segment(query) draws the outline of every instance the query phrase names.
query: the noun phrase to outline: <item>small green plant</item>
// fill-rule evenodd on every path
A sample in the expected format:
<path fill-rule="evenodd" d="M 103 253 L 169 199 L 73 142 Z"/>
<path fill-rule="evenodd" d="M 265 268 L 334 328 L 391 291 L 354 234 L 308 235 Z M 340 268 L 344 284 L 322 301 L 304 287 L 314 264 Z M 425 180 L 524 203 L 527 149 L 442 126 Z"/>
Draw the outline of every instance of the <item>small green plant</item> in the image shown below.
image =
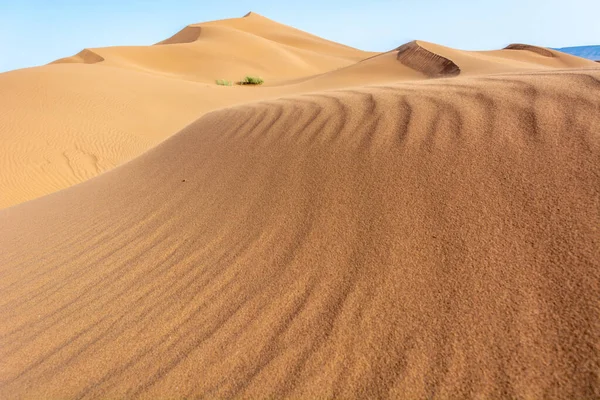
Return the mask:
<path fill-rule="evenodd" d="M 216 84 L 222 86 L 232 86 L 232 82 L 227 80 L 219 79 L 220 80 L 216 80 Z"/>
<path fill-rule="evenodd" d="M 241 85 L 262 85 L 264 82 L 265 81 L 261 78 L 259 77 L 247 76 L 240 82 L 238 83 Z"/>

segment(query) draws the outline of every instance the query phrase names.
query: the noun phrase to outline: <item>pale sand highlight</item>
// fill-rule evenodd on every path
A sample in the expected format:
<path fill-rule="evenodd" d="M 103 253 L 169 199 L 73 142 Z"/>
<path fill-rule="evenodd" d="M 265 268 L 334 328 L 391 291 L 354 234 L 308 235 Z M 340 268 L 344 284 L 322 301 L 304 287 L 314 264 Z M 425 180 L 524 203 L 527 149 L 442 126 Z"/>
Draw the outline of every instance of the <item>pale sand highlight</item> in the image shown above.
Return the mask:
<path fill-rule="evenodd" d="M 600 70 L 577 58 L 546 57 L 528 50 L 469 53 L 421 42 L 415 44 L 456 64 L 462 72 L 455 78 L 424 80 L 435 65 L 409 62 L 409 67 L 390 52 L 341 69 L 272 88 L 219 88 L 104 64 L 50 66 L 0 75 L 1 79 L 22 79 L 12 93 L 54 100 L 52 106 L 33 111 L 45 116 L 35 133 L 21 137 L 44 138 L 57 129 L 49 143 L 96 143 L 99 155 L 129 151 L 139 154 L 162 140 L 193 114 L 220 107 L 208 102 L 190 107 L 187 103 L 208 93 L 222 103 L 250 103 L 215 110 L 136 158 L 95 178 L 41 198 L 0 211 L 0 398 L 596 398 L 600 397 L 600 86 Z M 396 81 L 363 87 L 370 63 L 386 74 L 396 65 L 402 73 Z M 280 97 L 287 93 L 307 92 L 338 71 L 340 89 Z M 541 61 L 535 73 L 522 66 L 543 57 L 551 62 L 580 63 L 586 68 L 561 69 Z M 64 73 L 76 82 L 72 91 L 46 90 Z M 485 77 L 505 52 L 509 73 Z M 114 81 L 82 91 L 93 75 Z M 72 132 L 63 138 L 51 112 Z M 133 97 L 145 88 L 163 95 Z M 53 170 L 44 176 L 50 181 L 62 175 Z M 25 78 L 40 75 L 37 86 Z M 86 167 L 72 168 L 74 176 Z M 478 58 L 483 72 L 476 72 Z"/>

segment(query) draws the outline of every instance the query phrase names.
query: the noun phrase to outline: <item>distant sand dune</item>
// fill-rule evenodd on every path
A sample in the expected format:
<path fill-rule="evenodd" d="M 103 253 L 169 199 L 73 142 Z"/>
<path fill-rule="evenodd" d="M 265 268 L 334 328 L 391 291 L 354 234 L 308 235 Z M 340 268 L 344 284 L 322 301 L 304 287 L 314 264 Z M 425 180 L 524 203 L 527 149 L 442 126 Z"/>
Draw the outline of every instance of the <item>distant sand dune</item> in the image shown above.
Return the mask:
<path fill-rule="evenodd" d="M 92 64 L 104 61 L 103 57 L 97 53 L 89 49 L 85 49 L 73 56 L 60 59 L 53 62 L 54 63 L 77 63 Z"/>
<path fill-rule="evenodd" d="M 211 112 L 135 160 L 69 189 L 0 211 L 0 397 L 5 398 L 575 398 L 599 398 L 600 264 L 598 259 L 600 215 L 600 160 L 599 112 L 600 69 L 430 80 L 330 91 L 256 102 Z"/>
<path fill-rule="evenodd" d="M 157 43 L 157 45 L 161 45 L 181 43 L 190 43 L 195 41 L 199 39 L 202 31 L 202 27 L 198 26 L 188 26 L 171 37 L 163 41 Z"/>
<path fill-rule="evenodd" d="M 510 44 L 504 49 L 511 50 L 522 50 L 531 51 L 546 57 L 554 57 L 553 53 L 547 49 L 541 47 L 524 44 Z"/>

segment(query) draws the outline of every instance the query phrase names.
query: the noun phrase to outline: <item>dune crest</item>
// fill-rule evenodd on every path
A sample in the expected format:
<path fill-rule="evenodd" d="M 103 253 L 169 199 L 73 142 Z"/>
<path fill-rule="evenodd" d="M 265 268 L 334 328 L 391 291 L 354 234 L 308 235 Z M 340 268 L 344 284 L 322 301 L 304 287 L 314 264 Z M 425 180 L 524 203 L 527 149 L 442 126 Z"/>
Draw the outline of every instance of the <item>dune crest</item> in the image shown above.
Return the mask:
<path fill-rule="evenodd" d="M 412 41 L 401 46 L 394 50 L 397 54 L 397 60 L 403 64 L 417 71 L 421 72 L 428 77 L 458 76 L 461 72 L 460 67 L 451 60 L 440 55 L 432 52 L 422 47 L 418 41 Z"/>
<path fill-rule="evenodd" d="M 545 57 L 555 57 L 554 53 L 549 50 L 545 48 L 540 47 L 531 45 L 516 43 L 508 45 L 504 48 L 507 50 L 521 50 L 530 51 L 536 53 Z"/>
<path fill-rule="evenodd" d="M 70 63 L 77 63 L 92 64 L 99 63 L 105 61 L 104 57 L 99 54 L 93 50 L 89 49 L 84 49 L 73 56 L 60 59 L 52 62 L 51 64 Z"/>
<path fill-rule="evenodd" d="M 244 17 L 192 24 L 153 46 L 121 46 L 85 49 L 73 56 L 57 60 L 50 65 L 0 74 L 0 129 L 7 134 L 0 136 L 0 146 L 9 156 L 0 159 L 0 208 L 36 198 L 84 181 L 136 157 L 206 112 L 230 105 L 300 93 L 404 81 L 418 81 L 426 78 L 461 77 L 569 68 L 597 68 L 598 64 L 588 60 L 556 52 L 554 57 L 542 57 L 531 51 L 502 50 L 482 52 L 463 51 L 417 40 L 386 53 L 367 52 L 327 40 L 251 12 Z M 247 75 L 259 75 L 266 83 L 259 88 L 218 87 L 216 80 L 238 81 Z"/>
<path fill-rule="evenodd" d="M 156 45 L 162 45 L 184 43 L 190 43 L 195 41 L 199 39 L 202 31 L 202 27 L 190 25 L 186 27 L 171 37 L 160 42 L 156 43 Z"/>

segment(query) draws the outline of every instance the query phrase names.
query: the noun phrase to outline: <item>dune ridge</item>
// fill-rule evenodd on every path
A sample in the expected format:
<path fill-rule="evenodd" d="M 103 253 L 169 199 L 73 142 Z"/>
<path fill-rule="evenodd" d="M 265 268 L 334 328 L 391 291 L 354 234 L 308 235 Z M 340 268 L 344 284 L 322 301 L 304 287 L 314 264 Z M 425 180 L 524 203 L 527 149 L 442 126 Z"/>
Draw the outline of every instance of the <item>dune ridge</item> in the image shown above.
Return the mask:
<path fill-rule="evenodd" d="M 103 57 L 94 51 L 89 49 L 83 49 L 82 51 L 73 56 L 69 57 L 62 58 L 49 64 L 70 63 L 74 63 L 93 64 L 101 62 L 105 60 Z"/>
<path fill-rule="evenodd" d="M 171 37 L 153 46 L 125 46 L 85 49 L 76 55 L 58 60 L 50 65 L 0 74 L 0 146 L 8 154 L 0 160 L 0 208 L 7 207 L 63 189 L 105 172 L 142 154 L 203 114 L 216 109 L 246 102 L 324 90 L 453 76 L 473 76 L 571 68 L 598 68 L 598 63 L 557 52 L 550 58 L 530 51 L 501 50 L 484 52 L 462 51 L 421 41 L 413 41 L 395 50 L 381 54 L 354 49 L 284 25 L 255 13 L 242 17 L 189 25 Z M 261 76 L 266 82 L 261 88 L 217 87 L 215 80 L 238 81 L 247 75 Z"/>
<path fill-rule="evenodd" d="M 156 45 L 160 45 L 182 43 L 190 43 L 195 41 L 199 39 L 202 31 L 202 27 L 198 26 L 187 26 L 187 27 L 178 32 L 171 37 L 160 42 L 156 43 Z"/>
<path fill-rule="evenodd" d="M 373 54 L 326 40 L 294 28 L 283 25 L 257 14 L 252 13 L 246 17 L 221 20 L 189 25 L 169 38 L 150 46 L 116 46 L 103 48 L 87 49 L 78 55 L 57 60 L 53 63 L 84 63 L 102 61 L 103 65 L 126 69 L 144 73 L 209 84 L 214 84 L 216 79 L 239 79 L 248 74 L 262 76 L 268 83 L 314 75 L 349 65 Z M 264 57 L 255 57 L 262 53 Z"/>
<path fill-rule="evenodd" d="M 449 59 L 429 51 L 419 45 L 418 41 L 412 41 L 401 46 L 396 49 L 398 61 L 411 68 L 421 72 L 428 77 L 455 76 L 460 75 L 460 68 L 453 61 Z"/>
<path fill-rule="evenodd" d="M 516 43 L 515 44 L 511 44 L 504 48 L 507 50 L 524 50 L 533 52 L 541 55 L 547 57 L 554 57 L 554 54 L 549 50 L 541 47 L 524 44 Z"/>
<path fill-rule="evenodd" d="M 2 397 L 113 398 L 215 397 L 220 398 L 594 398 L 599 396 L 600 332 L 598 240 L 600 184 L 599 70 L 571 70 L 484 77 L 449 78 L 329 91 L 255 102 L 209 113 L 132 162 L 68 189 L 0 212 L 0 294 L 0 393 Z"/>

